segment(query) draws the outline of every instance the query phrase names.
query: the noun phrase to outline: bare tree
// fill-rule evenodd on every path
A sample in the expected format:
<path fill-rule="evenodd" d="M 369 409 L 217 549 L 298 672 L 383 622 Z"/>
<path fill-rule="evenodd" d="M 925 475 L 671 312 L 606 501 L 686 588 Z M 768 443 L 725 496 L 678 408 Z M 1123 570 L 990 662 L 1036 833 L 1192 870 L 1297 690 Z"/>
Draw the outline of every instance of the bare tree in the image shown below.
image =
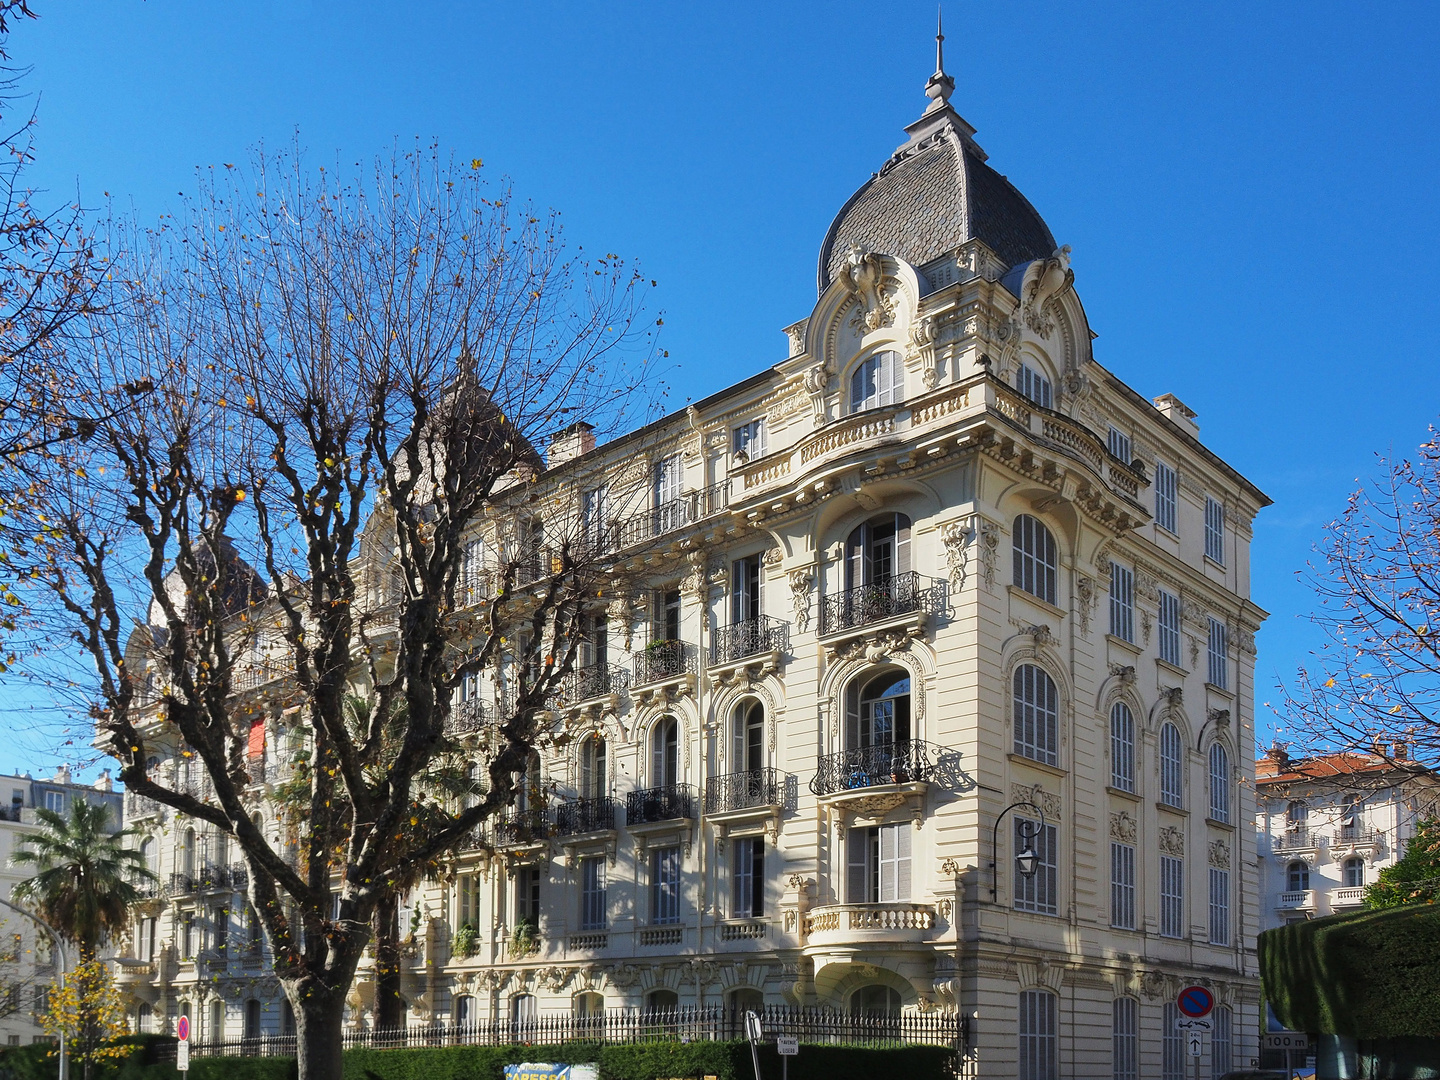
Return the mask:
<path fill-rule="evenodd" d="M 1308 574 L 1320 603 L 1312 619 L 1326 637 L 1312 664 L 1301 668 L 1293 685 L 1284 690 L 1283 707 L 1294 749 L 1309 756 L 1347 751 L 1377 756 L 1393 768 L 1380 775 L 1385 787 L 1403 778 L 1440 779 L 1440 442 L 1433 435 L 1411 459 L 1381 460 L 1381 477 L 1352 494 L 1342 515 L 1328 526 L 1320 550 L 1323 561 Z M 1354 782 L 1374 779 L 1362 770 Z"/>
<path fill-rule="evenodd" d="M 41 641 L 69 641 L 89 668 L 47 669 L 52 651 L 29 662 L 37 677 L 66 678 L 88 693 L 101 747 L 118 759 L 127 789 L 234 837 L 249 869 L 248 892 L 275 954 L 275 969 L 297 1017 L 301 1080 L 339 1077 L 343 1006 L 378 911 L 393 911 L 394 895 L 510 801 L 539 737 L 540 718 L 576 660 L 582 611 L 601 590 L 608 569 L 577 535 L 573 507 L 531 494 L 544 463 L 532 444 L 582 416 L 616 429 L 649 404 L 652 325 L 640 317 L 642 280 L 617 257 L 567 257 L 557 220 L 484 183 L 478 164 L 449 164 L 431 150 L 392 155 L 367 175 L 304 168 L 297 153 L 257 161 L 251 170 L 208 172 L 187 216 L 132 236 L 109 319 L 92 319 L 88 349 L 66 352 L 64 377 L 98 386 L 153 385 L 126 410 L 95 410 L 92 438 L 34 455 L 28 493 L 7 519 L 12 557 L 26 565 L 31 626 Z M 475 750 L 481 776 L 465 799 L 443 798 L 421 780 L 456 750 L 451 695 L 477 673 L 504 689 Z M 279 716 L 296 740 L 289 826 L 280 836 L 251 819 L 262 793 L 251 729 Z M 257 672 L 283 671 L 278 707 L 252 690 Z M 492 537 L 485 576 L 475 573 L 475 536 Z M 350 704 L 356 693 L 369 702 L 359 725 Z"/>

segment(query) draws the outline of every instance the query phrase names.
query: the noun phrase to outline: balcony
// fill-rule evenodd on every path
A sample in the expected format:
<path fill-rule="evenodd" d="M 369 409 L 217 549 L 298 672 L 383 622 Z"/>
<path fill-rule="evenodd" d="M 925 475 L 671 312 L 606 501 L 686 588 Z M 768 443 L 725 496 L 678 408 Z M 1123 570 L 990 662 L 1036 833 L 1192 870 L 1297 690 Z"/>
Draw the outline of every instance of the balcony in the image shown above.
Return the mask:
<path fill-rule="evenodd" d="M 689 785 L 672 785 L 633 790 L 627 794 L 626 813 L 627 826 L 632 826 L 673 821 L 679 819 L 689 820 L 694 817 L 694 797 Z"/>
<path fill-rule="evenodd" d="M 237 693 L 250 691 L 282 679 L 290 678 L 294 673 L 294 657 L 266 659 L 258 664 L 251 664 L 237 667 L 232 674 L 232 690 Z"/>
<path fill-rule="evenodd" d="M 477 699 L 452 704 L 450 713 L 445 725 L 445 734 L 448 738 L 457 739 L 477 733 L 495 722 L 494 710 L 489 704 Z"/>
<path fill-rule="evenodd" d="M 932 769 L 930 745 L 920 740 L 906 740 L 897 742 L 850 749 L 837 754 L 823 756 L 818 759 L 816 773 L 809 786 L 814 795 L 823 796 L 881 786 L 912 784 L 929 780 Z"/>
<path fill-rule="evenodd" d="M 1367 888 L 1361 885 L 1360 887 L 1343 887 L 1335 890 L 1330 897 L 1332 909 L 1346 909 L 1359 907 L 1364 905 Z"/>
<path fill-rule="evenodd" d="M 605 531 L 604 540 L 611 550 L 618 550 L 652 541 L 668 534 L 679 531 L 728 509 L 730 488 L 728 480 L 711 487 L 688 493 L 629 518 L 611 523 Z"/>
<path fill-rule="evenodd" d="M 1323 841 L 1323 836 L 1306 828 L 1288 830 L 1273 837 L 1272 842 L 1272 849 L 1276 854 L 1318 850 Z"/>
<path fill-rule="evenodd" d="M 827 636 L 908 616 L 922 618 L 943 610 L 945 599 L 945 585 L 911 571 L 823 598 L 821 613 L 821 636 Z"/>
<path fill-rule="evenodd" d="M 594 664 L 577 668 L 565 679 L 560 695 L 560 703 L 565 706 L 575 706 L 587 701 L 624 694 L 630 684 L 630 673 L 620 665 L 604 664 Z"/>
<path fill-rule="evenodd" d="M 211 972 L 227 972 L 229 965 L 229 957 L 227 951 L 222 948 L 201 955 L 200 963 L 204 970 Z"/>
<path fill-rule="evenodd" d="M 788 623 L 766 616 L 761 616 L 718 629 L 713 636 L 710 662 L 713 667 L 741 662 L 751 658 L 770 656 L 777 658 L 788 649 Z"/>
<path fill-rule="evenodd" d="M 157 801 L 148 797 L 127 793 L 125 799 L 125 815 L 127 820 L 140 818 L 159 817 L 164 807 Z"/>
<path fill-rule="evenodd" d="M 1314 912 L 1316 908 L 1316 895 L 1314 890 L 1287 891 L 1279 895 L 1276 907 L 1278 911 Z"/>
<path fill-rule="evenodd" d="M 781 807 L 783 791 L 779 772 L 771 767 L 707 777 L 704 805 L 706 815 L 722 814 L 760 808 L 768 810 Z"/>
<path fill-rule="evenodd" d="M 1378 831 L 1357 826 L 1341 826 L 1330 839 L 1331 846 L 1338 848 L 1351 848 L 1378 847 L 1383 843 L 1384 837 L 1382 833 Z"/>
<path fill-rule="evenodd" d="M 525 809 L 512 808 L 507 810 L 494 821 L 494 830 L 497 844 L 504 846 L 521 846 L 539 843 L 548 839 L 550 832 L 547 810 L 538 807 Z"/>
<path fill-rule="evenodd" d="M 661 640 L 652 642 L 634 657 L 634 685 L 646 685 L 693 677 L 696 670 L 696 650 L 690 644 L 677 640 Z"/>
<path fill-rule="evenodd" d="M 174 896 L 188 895 L 197 891 L 195 879 L 193 875 L 181 873 L 172 873 L 170 876 L 169 893 Z"/>
<path fill-rule="evenodd" d="M 927 933 L 934 928 L 936 916 L 933 906 L 900 902 L 834 905 L 812 908 L 801 916 L 801 932 L 807 946 L 851 945 L 865 942 L 910 943 L 923 941 Z"/>
<path fill-rule="evenodd" d="M 572 836 L 611 830 L 615 829 L 615 801 L 608 797 L 577 799 L 562 803 L 556 808 L 555 831 L 558 836 Z"/>

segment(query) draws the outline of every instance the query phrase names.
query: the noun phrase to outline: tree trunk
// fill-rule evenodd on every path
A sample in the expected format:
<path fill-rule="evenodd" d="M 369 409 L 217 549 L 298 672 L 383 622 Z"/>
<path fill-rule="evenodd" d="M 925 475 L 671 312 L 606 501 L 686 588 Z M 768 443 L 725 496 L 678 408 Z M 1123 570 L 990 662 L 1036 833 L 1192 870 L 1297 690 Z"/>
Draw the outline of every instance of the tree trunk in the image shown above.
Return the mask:
<path fill-rule="evenodd" d="M 342 1050 L 345 989 L 325 991 L 308 982 L 300 986 L 298 994 L 289 995 L 296 1019 L 298 1080 L 342 1080 Z"/>
<path fill-rule="evenodd" d="M 400 1029 L 404 1021 L 404 1003 L 401 993 L 401 978 L 398 897 L 391 895 L 380 900 L 376 908 L 374 941 L 376 997 L 375 1002 L 375 1027 L 380 1030 Z"/>

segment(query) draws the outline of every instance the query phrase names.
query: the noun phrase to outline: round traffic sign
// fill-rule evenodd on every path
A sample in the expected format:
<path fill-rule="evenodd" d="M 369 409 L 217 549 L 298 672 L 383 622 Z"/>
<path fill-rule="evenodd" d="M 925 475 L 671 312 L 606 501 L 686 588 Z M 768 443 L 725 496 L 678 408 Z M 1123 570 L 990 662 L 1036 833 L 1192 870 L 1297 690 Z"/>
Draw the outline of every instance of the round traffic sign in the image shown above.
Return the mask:
<path fill-rule="evenodd" d="M 177 1022 L 176 1034 L 179 1041 L 187 1041 L 190 1031 L 190 1022 L 188 1016 L 182 1015 Z"/>
<path fill-rule="evenodd" d="M 1197 1018 L 1206 1016 L 1211 1012 L 1214 1002 L 1211 992 L 1202 986 L 1189 986 L 1181 991 L 1177 999 L 1177 1004 L 1180 1011 L 1187 1016 Z"/>

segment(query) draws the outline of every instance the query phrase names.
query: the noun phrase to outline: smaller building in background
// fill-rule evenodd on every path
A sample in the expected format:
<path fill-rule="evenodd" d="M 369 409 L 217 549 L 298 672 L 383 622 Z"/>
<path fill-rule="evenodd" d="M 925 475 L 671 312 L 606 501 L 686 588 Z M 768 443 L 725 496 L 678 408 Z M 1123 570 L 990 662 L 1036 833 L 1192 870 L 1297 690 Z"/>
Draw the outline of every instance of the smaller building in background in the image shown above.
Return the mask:
<path fill-rule="evenodd" d="M 113 829 L 122 828 L 122 795 L 113 789 L 108 769 L 94 785 L 73 784 L 68 767 L 61 767 L 51 779 L 36 779 L 29 775 L 0 775 L 0 899 L 11 901 L 14 887 L 32 875 L 31 867 L 13 863 L 13 856 L 29 836 L 41 830 L 36 810 L 45 808 L 68 816 L 71 800 L 78 798 L 110 806 Z M 0 1045 L 18 1045 L 46 1038 L 38 1022 L 59 971 L 50 943 L 33 922 L 0 907 Z"/>
<path fill-rule="evenodd" d="M 1258 854 L 1262 929 L 1362 908 L 1366 886 L 1372 884 L 1381 870 L 1399 860 L 1419 821 L 1436 813 L 1440 787 L 1404 768 L 1405 747 L 1394 747 L 1390 759 L 1377 754 L 1347 753 L 1293 759 L 1277 745 L 1256 763 Z"/>

